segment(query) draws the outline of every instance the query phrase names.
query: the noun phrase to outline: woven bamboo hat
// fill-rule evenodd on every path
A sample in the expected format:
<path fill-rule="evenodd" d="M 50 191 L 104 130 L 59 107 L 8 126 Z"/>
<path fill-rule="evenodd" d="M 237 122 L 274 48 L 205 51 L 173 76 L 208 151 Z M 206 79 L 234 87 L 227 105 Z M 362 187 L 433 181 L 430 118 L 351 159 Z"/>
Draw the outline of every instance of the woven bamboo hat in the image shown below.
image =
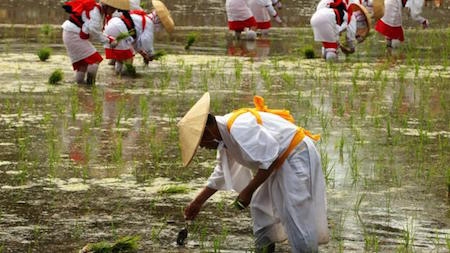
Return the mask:
<path fill-rule="evenodd" d="M 167 8 L 164 3 L 158 0 L 152 0 L 152 4 L 154 7 L 158 16 L 167 32 L 171 33 L 174 29 L 175 25 L 173 20 L 168 9 Z"/>
<path fill-rule="evenodd" d="M 368 11 L 363 5 L 356 3 L 351 3 L 349 7 L 350 8 L 351 8 L 353 12 L 360 11 L 363 16 L 358 17 L 357 22 L 357 29 L 356 34 L 364 38 L 365 38 L 369 35 L 371 24 L 371 17 Z"/>
<path fill-rule="evenodd" d="M 182 161 L 184 167 L 188 166 L 192 159 L 196 151 L 202 137 L 205 127 L 210 107 L 210 96 L 207 91 L 190 109 L 181 120 L 177 124 L 179 131 L 179 138 L 181 150 Z"/>
<path fill-rule="evenodd" d="M 105 4 L 120 10 L 130 10 L 130 4 L 129 0 L 100 0 L 101 3 Z"/>
<path fill-rule="evenodd" d="M 375 21 L 379 20 L 380 19 L 384 16 L 384 0 L 373 0 L 373 16 Z"/>

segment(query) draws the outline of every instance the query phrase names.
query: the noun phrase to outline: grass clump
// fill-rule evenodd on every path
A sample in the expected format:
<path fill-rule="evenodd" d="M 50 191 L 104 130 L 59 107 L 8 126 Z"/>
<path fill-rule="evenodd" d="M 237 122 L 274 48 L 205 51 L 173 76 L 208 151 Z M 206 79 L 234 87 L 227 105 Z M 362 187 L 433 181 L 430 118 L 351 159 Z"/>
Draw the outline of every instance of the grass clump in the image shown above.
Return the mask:
<path fill-rule="evenodd" d="M 158 193 L 163 194 L 175 194 L 186 193 L 190 190 L 189 189 L 187 186 L 183 185 L 169 185 L 164 187 L 159 190 L 158 189 Z"/>
<path fill-rule="evenodd" d="M 315 58 L 315 52 L 313 48 L 311 47 L 306 47 L 303 49 L 304 57 L 307 59 L 311 59 Z"/>
<path fill-rule="evenodd" d="M 56 69 L 50 76 L 48 80 L 48 83 L 54 85 L 59 84 L 63 79 L 63 73 L 61 69 Z"/>
<path fill-rule="evenodd" d="M 41 61 L 45 61 L 49 59 L 52 52 L 52 49 L 47 47 L 44 47 L 39 50 L 37 54 L 40 60 Z"/>
<path fill-rule="evenodd" d="M 126 63 L 124 64 L 125 68 L 125 73 L 126 75 L 134 77 L 138 75 L 137 74 L 135 66 L 130 63 Z"/>
<path fill-rule="evenodd" d="M 192 32 L 188 34 L 187 40 L 186 44 L 184 48 L 185 50 L 189 50 L 190 48 L 196 40 L 198 36 L 198 34 L 194 32 Z"/>
<path fill-rule="evenodd" d="M 156 60 L 157 60 L 166 55 L 167 55 L 167 52 L 164 50 L 157 50 L 153 56 L 153 59 Z"/>
<path fill-rule="evenodd" d="M 140 236 L 126 236 L 121 238 L 120 238 L 113 243 L 103 241 L 96 243 L 90 243 L 83 248 L 79 253 L 134 253 L 138 251 Z"/>

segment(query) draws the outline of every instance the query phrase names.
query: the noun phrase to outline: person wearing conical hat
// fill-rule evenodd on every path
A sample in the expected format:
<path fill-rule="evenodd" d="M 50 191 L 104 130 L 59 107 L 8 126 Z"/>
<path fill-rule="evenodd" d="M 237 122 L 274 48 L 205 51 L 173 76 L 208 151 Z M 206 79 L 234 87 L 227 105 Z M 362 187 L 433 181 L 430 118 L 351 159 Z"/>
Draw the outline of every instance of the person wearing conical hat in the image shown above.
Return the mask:
<path fill-rule="evenodd" d="M 279 15 L 278 11 L 273 7 L 281 8 L 281 2 L 278 0 L 248 0 L 247 3 L 255 19 L 257 24 L 257 28 L 263 35 L 267 35 L 269 30 L 271 26 L 271 18 L 278 23 L 281 24 L 282 20 Z"/>
<path fill-rule="evenodd" d="M 185 167 L 189 165 L 198 147 L 217 150 L 217 163 L 204 188 L 184 209 L 185 220 L 194 220 L 205 202 L 219 190 L 231 190 L 239 193 L 233 205 L 239 209 L 250 208 L 253 221 L 253 230 L 255 238 L 256 252 L 274 252 L 276 243 L 288 239 L 292 252 L 317 252 L 319 243 L 326 243 L 329 239 L 327 221 L 326 198 L 326 187 L 319 154 L 314 143 L 320 137 L 295 125 L 290 111 L 269 109 L 264 103 L 264 99 L 258 96 L 254 97 L 255 108 L 243 108 L 222 116 L 215 116 L 210 113 L 210 96 L 207 91 L 192 107 L 178 123 L 182 162 Z"/>
<path fill-rule="evenodd" d="M 386 46 L 389 53 L 393 48 L 392 41 L 395 40 L 404 41 L 404 33 L 402 25 L 402 9 L 407 7 L 410 11 L 411 18 L 421 24 L 423 29 L 428 28 L 429 24 L 428 20 L 420 15 L 424 4 L 424 0 L 384 0 L 384 15 L 376 22 L 375 26 L 375 30 L 382 35 L 385 36 L 386 42 Z"/>
<path fill-rule="evenodd" d="M 147 13 L 143 10 L 132 10 L 128 12 L 123 12 L 122 17 L 114 17 L 110 19 L 105 27 L 104 32 L 112 41 L 110 44 L 105 45 L 106 58 L 116 60 L 115 65 L 115 73 L 122 74 L 124 70 L 123 67 L 124 63 L 132 64 L 136 52 L 141 55 L 146 63 L 153 60 L 155 52 L 154 47 L 154 33 L 162 30 L 163 26 L 168 33 L 174 31 L 174 23 L 166 7 L 161 1 L 153 0 L 152 2 L 155 8 L 151 13 Z"/>
<path fill-rule="evenodd" d="M 80 83 L 94 84 L 96 77 L 99 64 L 103 59 L 89 39 L 95 39 L 104 44 L 109 42 L 109 38 L 102 33 L 103 29 L 104 19 L 106 15 L 110 15 L 117 10 L 125 10 L 129 9 L 129 4 L 128 0 L 101 0 L 99 5 L 95 0 L 73 0 L 65 3 L 63 7 L 70 15 L 69 19 L 65 21 L 62 25 L 63 30 L 62 35 L 64 44 L 70 57 L 75 74 L 76 83 Z"/>

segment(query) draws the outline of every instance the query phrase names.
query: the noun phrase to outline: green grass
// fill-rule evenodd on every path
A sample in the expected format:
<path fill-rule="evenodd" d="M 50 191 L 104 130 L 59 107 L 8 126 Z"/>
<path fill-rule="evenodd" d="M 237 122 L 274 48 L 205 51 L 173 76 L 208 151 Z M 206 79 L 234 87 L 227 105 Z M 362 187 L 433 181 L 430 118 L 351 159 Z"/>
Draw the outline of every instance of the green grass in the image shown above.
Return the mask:
<path fill-rule="evenodd" d="M 179 194 L 188 193 L 190 189 L 190 188 L 184 185 L 170 185 L 162 187 L 159 191 L 158 189 L 158 193 L 163 194 L 171 195 L 172 194 Z"/>

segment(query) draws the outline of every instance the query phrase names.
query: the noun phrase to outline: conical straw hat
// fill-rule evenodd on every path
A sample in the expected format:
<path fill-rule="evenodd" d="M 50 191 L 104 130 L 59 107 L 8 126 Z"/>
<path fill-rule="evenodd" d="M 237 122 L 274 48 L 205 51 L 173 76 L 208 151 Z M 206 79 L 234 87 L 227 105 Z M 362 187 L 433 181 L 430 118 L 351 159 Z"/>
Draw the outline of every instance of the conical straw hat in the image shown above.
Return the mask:
<path fill-rule="evenodd" d="M 209 112 L 210 104 L 210 96 L 207 91 L 191 108 L 185 115 L 177 124 L 179 131 L 179 138 L 181 150 L 182 161 L 184 167 L 188 166 L 192 159 L 196 151 L 202 137 L 206 123 L 207 117 Z"/>
<path fill-rule="evenodd" d="M 362 22 L 358 20 L 357 23 L 357 29 L 356 34 L 364 38 L 366 38 L 369 34 L 371 26 L 371 17 L 368 11 L 363 5 L 356 3 L 352 3 L 349 7 L 350 9 L 351 7 L 353 12 L 360 11 L 363 15 L 364 13 L 365 18 Z"/>
<path fill-rule="evenodd" d="M 173 20 L 167 8 L 164 3 L 158 0 L 152 0 L 152 4 L 154 7 L 158 16 L 167 32 L 171 33 L 174 29 L 175 25 Z"/>
<path fill-rule="evenodd" d="M 379 20 L 380 19 L 384 16 L 384 0 L 373 0 L 373 16 L 375 21 Z"/>
<path fill-rule="evenodd" d="M 130 4 L 129 0 L 101 0 L 100 2 L 102 3 L 110 6 L 120 10 L 130 10 Z"/>

